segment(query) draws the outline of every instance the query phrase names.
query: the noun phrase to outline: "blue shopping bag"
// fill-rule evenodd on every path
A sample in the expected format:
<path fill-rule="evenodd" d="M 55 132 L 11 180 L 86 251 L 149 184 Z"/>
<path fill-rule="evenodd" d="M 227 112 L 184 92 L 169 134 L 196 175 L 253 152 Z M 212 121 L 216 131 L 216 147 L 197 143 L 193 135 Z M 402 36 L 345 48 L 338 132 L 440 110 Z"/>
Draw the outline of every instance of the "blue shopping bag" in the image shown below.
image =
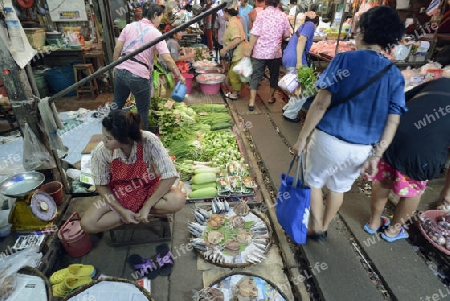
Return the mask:
<path fill-rule="evenodd" d="M 295 155 L 291 162 L 287 173 L 281 175 L 281 184 L 279 188 L 276 206 L 276 213 L 279 223 L 282 227 L 287 235 L 297 244 L 305 244 L 307 234 L 310 211 L 310 196 L 311 192 L 310 188 L 305 185 L 303 177 L 304 167 L 304 154 L 300 158 Z M 297 167 L 294 177 L 288 176 L 297 158 Z M 301 178 L 298 177 L 300 173 Z"/>

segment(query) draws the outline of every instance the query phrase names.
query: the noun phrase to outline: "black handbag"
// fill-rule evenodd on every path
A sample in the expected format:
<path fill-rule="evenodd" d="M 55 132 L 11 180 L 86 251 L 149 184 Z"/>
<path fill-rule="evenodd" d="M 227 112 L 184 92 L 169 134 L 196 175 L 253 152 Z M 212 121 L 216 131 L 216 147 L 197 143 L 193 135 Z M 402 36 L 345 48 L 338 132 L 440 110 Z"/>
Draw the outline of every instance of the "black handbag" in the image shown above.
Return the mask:
<path fill-rule="evenodd" d="M 224 59 L 231 62 L 232 60 L 235 48 L 234 49 L 228 50 L 225 55 L 225 58 Z"/>

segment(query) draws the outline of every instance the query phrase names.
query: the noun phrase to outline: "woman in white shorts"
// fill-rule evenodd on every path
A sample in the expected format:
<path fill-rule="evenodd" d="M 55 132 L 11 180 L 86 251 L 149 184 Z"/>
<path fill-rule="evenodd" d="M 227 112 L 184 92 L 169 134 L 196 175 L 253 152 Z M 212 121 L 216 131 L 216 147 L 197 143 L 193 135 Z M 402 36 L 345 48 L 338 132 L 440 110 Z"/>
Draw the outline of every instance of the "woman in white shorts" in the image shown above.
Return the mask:
<path fill-rule="evenodd" d="M 371 9 L 362 15 L 356 29 L 355 41 L 357 50 L 337 54 L 326 69 L 320 76 L 316 86 L 319 90 L 308 112 L 306 119 L 294 148 L 300 154 L 306 149 L 306 169 L 305 180 L 311 189 L 311 212 L 308 233 L 309 238 L 324 239 L 330 223 L 338 211 L 343 201 L 343 193 L 349 191 L 359 174 L 375 175 L 377 163 L 393 139 L 402 114 L 406 112 L 404 90 L 404 78 L 398 69 L 381 53 L 388 50 L 400 40 L 404 32 L 404 28 L 396 11 L 386 6 L 379 6 Z M 340 102 L 357 89 L 364 86 L 373 77 L 387 67 L 387 72 L 356 96 L 345 102 Z M 330 190 L 324 207 L 322 191 L 324 185 Z"/>

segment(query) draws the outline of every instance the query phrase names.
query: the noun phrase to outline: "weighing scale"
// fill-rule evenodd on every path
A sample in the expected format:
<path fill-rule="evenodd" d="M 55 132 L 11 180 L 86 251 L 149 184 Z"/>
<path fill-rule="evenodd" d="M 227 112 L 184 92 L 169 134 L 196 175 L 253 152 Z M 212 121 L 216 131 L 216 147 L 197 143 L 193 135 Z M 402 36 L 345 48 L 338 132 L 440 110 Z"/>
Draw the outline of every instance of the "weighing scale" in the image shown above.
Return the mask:
<path fill-rule="evenodd" d="M 9 222 L 16 231 L 33 231 L 43 229 L 51 225 L 53 220 L 56 216 L 57 210 L 57 205 L 51 196 L 47 193 L 36 190 L 45 180 L 45 176 L 41 173 L 32 171 L 34 172 L 23 172 L 10 177 L 0 183 L 0 193 L 6 196 L 16 198 L 15 204 L 10 213 L 8 220 Z"/>

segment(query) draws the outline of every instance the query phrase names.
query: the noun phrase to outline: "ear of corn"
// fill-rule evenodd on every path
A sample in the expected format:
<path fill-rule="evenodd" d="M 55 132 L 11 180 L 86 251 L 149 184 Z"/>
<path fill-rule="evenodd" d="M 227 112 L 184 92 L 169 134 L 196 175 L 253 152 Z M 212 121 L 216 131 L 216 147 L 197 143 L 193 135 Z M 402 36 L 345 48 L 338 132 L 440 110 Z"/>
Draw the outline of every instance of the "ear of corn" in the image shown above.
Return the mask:
<path fill-rule="evenodd" d="M 204 188 L 196 190 L 190 193 L 188 197 L 191 199 L 203 199 L 214 198 L 217 194 L 217 189 L 212 187 L 206 187 L 208 188 Z"/>

